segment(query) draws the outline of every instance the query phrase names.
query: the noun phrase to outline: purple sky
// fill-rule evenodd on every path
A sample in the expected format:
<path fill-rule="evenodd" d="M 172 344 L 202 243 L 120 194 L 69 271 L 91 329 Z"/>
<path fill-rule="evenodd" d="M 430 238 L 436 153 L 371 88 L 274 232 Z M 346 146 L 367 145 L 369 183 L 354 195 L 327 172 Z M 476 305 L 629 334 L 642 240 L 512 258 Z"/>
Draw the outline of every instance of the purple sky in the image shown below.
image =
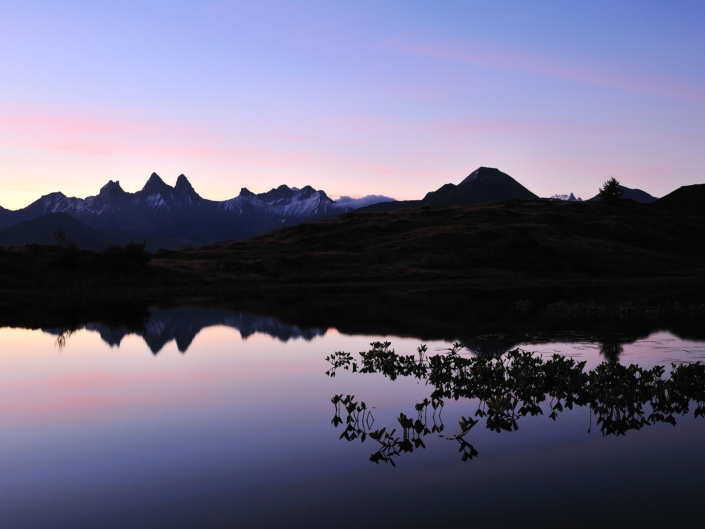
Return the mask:
<path fill-rule="evenodd" d="M 705 182 L 705 3 L 681 1 L 490 2 L 274 1 L 81 1 L 43 2 L 0 2 L 0 205 L 15 210 L 54 190 L 81 197 L 96 193 L 107 180 L 119 180 L 126 191 L 137 191 L 155 170 L 171 185 L 184 172 L 203 197 L 220 200 L 235 197 L 242 186 L 259 193 L 281 184 L 300 187 L 309 184 L 333 196 L 378 194 L 416 199 L 448 182 L 457 183 L 480 165 L 500 168 L 540 196 L 571 192 L 588 199 L 610 175 L 660 197 L 682 185 Z"/>

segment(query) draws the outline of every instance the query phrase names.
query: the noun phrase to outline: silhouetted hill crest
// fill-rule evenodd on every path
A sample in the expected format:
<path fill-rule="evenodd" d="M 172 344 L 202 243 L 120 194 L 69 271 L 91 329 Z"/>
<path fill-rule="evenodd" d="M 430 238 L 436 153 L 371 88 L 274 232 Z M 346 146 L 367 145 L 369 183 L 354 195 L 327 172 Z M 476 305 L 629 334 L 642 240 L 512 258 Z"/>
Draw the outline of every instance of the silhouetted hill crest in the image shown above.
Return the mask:
<path fill-rule="evenodd" d="M 657 209 L 683 215 L 688 215 L 705 216 L 705 184 L 693 184 L 695 185 L 683 186 L 652 203 L 651 206 Z"/>
<path fill-rule="evenodd" d="M 429 192 L 420 200 L 400 201 L 380 203 L 358 209 L 358 212 L 379 212 L 392 211 L 400 209 L 410 209 L 422 206 L 457 206 L 499 202 L 512 199 L 530 200 L 540 198 L 511 177 L 496 168 L 480 167 L 471 173 L 458 185 L 450 183 L 442 186 L 437 190 Z"/>

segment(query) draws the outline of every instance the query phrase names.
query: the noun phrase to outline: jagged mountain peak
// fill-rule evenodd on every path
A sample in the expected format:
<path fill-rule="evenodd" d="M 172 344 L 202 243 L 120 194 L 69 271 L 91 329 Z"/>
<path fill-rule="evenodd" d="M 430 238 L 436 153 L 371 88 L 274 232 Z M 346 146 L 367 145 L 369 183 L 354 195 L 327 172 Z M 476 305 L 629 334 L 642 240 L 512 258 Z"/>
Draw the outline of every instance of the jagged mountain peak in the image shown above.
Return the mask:
<path fill-rule="evenodd" d="M 266 203 L 295 200 L 303 200 L 308 198 L 317 193 L 325 200 L 333 201 L 328 197 L 324 191 L 316 190 L 311 186 L 307 185 L 302 188 L 292 187 L 285 185 L 281 185 L 275 188 L 272 188 L 267 192 L 256 194 L 244 187 L 240 191 L 239 197 L 254 197 Z"/>
<path fill-rule="evenodd" d="M 299 197 L 301 199 L 305 199 L 315 194 L 318 194 L 324 202 L 334 203 L 334 201 L 328 197 L 326 193 L 322 190 L 315 190 L 311 185 L 306 185 L 298 191 Z"/>
<path fill-rule="evenodd" d="M 582 198 L 578 197 L 576 198 L 574 194 L 570 193 L 569 195 L 563 194 L 556 194 L 551 197 L 550 196 L 550 200 L 555 201 L 559 201 L 582 202 Z"/>
<path fill-rule="evenodd" d="M 111 192 L 120 192 L 124 193 L 124 191 L 121 187 L 119 181 L 113 181 L 111 180 L 103 186 L 100 190 L 100 194 L 103 194 Z"/>
<path fill-rule="evenodd" d="M 188 193 L 196 193 L 193 187 L 185 175 L 182 174 L 178 176 L 174 189 L 181 192 Z"/>
<path fill-rule="evenodd" d="M 57 192 L 53 192 L 42 196 L 41 199 L 45 199 L 50 198 L 48 199 L 62 198 L 66 198 L 66 195 L 59 191 Z"/>
<path fill-rule="evenodd" d="M 160 191 L 164 189 L 173 189 L 165 183 L 157 173 L 153 172 L 146 183 L 142 190 L 143 191 Z"/>
<path fill-rule="evenodd" d="M 0 210 L 0 229 L 21 222 L 51 213 L 67 213 L 92 228 L 131 238 L 139 234 L 150 240 L 151 248 L 177 248 L 228 240 L 241 240 L 284 225 L 293 225 L 306 220 L 343 212 L 353 209 L 350 205 L 338 205 L 323 192 L 309 185 L 299 188 L 280 185 L 265 193 L 255 194 L 243 187 L 238 197 L 222 201 L 205 200 L 197 194 L 185 175 L 179 175 L 173 187 L 164 182 L 157 173 L 152 173 L 142 189 L 136 192 L 127 192 L 121 188 L 119 181 L 108 181 L 96 195 L 83 198 L 68 198 L 59 192 L 46 195 L 22 210 L 14 211 Z"/>
<path fill-rule="evenodd" d="M 273 188 L 269 191 L 265 193 L 258 195 L 258 197 L 265 202 L 270 202 L 274 201 L 291 199 L 295 194 L 293 190 L 286 185 L 280 185 L 278 188 Z"/>

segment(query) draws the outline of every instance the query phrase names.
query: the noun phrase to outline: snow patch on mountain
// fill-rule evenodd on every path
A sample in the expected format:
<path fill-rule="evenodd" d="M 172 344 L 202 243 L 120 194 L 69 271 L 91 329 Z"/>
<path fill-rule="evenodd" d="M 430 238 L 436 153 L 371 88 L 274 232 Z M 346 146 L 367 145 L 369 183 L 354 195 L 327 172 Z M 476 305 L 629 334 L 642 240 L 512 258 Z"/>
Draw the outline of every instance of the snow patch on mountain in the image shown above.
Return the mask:
<path fill-rule="evenodd" d="M 168 211 L 170 209 L 160 194 L 154 194 L 146 198 L 146 203 L 151 211 Z"/>
<path fill-rule="evenodd" d="M 223 211 L 240 215 L 251 212 L 257 212 L 274 216 L 280 219 L 296 219 L 312 217 L 327 213 L 329 209 L 334 203 L 323 191 L 317 191 L 309 186 L 300 189 L 281 186 L 281 187 L 256 196 L 244 187 L 238 197 L 218 203 L 217 207 Z"/>
<path fill-rule="evenodd" d="M 550 197 L 550 200 L 555 201 L 574 201 L 583 202 L 582 198 L 578 197 L 576 198 L 573 193 L 568 194 L 570 195 L 561 194 L 557 194 Z"/>

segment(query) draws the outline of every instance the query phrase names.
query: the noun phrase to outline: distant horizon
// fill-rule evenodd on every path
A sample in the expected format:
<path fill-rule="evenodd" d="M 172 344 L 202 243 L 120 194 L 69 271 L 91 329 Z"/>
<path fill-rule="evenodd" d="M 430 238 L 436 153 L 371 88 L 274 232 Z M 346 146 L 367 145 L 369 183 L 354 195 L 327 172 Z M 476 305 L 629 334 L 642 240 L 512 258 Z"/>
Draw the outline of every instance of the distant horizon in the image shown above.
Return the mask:
<path fill-rule="evenodd" d="M 265 193 L 274 190 L 283 185 L 291 189 L 301 190 L 310 184 L 296 185 L 290 185 L 285 183 L 265 190 L 257 190 L 246 185 L 237 190 L 237 194 L 221 200 L 208 198 L 198 191 L 197 187 L 193 183 L 184 173 L 180 173 L 174 180 L 174 184 L 171 184 L 158 173 L 153 171 L 142 186 L 134 190 L 125 189 L 119 180 L 109 180 L 104 183 L 93 193 L 83 196 L 75 196 L 66 194 L 60 189 L 43 193 L 25 205 L 18 208 L 9 208 L 0 203 L 0 207 L 11 210 L 23 209 L 45 196 L 57 193 L 62 193 L 68 198 L 86 199 L 87 197 L 96 196 L 104 186 L 110 183 L 118 184 L 123 191 L 133 194 L 143 189 L 151 176 L 155 174 L 169 187 L 174 188 L 177 180 L 180 176 L 184 176 L 193 187 L 196 192 L 204 199 L 216 202 L 226 201 L 237 197 L 244 188 L 256 195 Z M 377 197 L 387 200 L 391 199 L 396 200 L 400 200 L 390 196 L 369 194 L 365 195 L 352 195 L 348 194 L 338 195 L 332 195 L 322 188 L 313 188 L 318 192 L 323 192 L 330 198 L 336 201 L 343 199 L 359 199 Z"/>
<path fill-rule="evenodd" d="M 332 197 L 381 195 L 414 200 L 446 183 L 457 183 L 478 166 L 497 167 L 540 196 L 573 193 L 586 199 L 612 175 L 626 185 L 660 197 L 681 186 L 705 182 L 705 3 L 638 0 L 571 3 L 552 1 L 490 3 L 453 0 L 441 3 L 362 0 L 348 5 L 309 0 L 293 3 L 272 0 L 251 4 L 233 0 L 186 2 L 101 2 L 31 0 L 1 5 L 0 64 L 6 80 L 0 87 L 0 206 L 16 211 L 55 189 L 74 197 L 92 196 L 108 180 L 119 180 L 125 190 L 138 189 L 145 174 L 186 175 L 198 184 L 199 193 L 217 201 L 231 199 L 231 190 L 245 187 L 259 193 L 278 186 L 308 184 Z"/>
<path fill-rule="evenodd" d="M 202 198 L 215 202 L 226 201 L 237 197 L 243 187 L 256 195 L 268 192 L 284 185 L 292 189 L 301 189 L 311 184 L 293 185 L 285 183 L 262 190 L 255 189 L 245 185 L 241 186 L 237 193 L 224 199 L 212 199 L 201 193 L 186 174 L 180 173 L 174 180 L 174 184 L 170 184 L 162 175 L 153 171 L 142 186 L 134 190 L 125 189 L 119 180 L 109 180 L 100 185 L 96 192 L 83 196 L 68 195 L 64 191 L 60 190 L 45 192 L 35 198 L 25 205 L 18 208 L 10 208 L 0 202 L 0 207 L 9 210 L 16 210 L 25 208 L 45 196 L 55 193 L 62 193 L 69 198 L 84 199 L 88 197 L 98 195 L 103 186 L 111 182 L 119 184 L 121 189 L 128 193 L 135 193 L 143 189 L 152 174 L 156 174 L 164 183 L 172 188 L 176 185 L 176 181 L 180 176 L 184 176 Z M 322 191 L 330 198 L 335 201 L 343 199 L 360 199 L 376 197 L 387 200 L 391 199 L 399 201 L 410 200 L 421 200 L 423 196 L 407 198 L 400 198 L 384 195 L 369 194 L 365 195 L 352 195 L 348 194 L 336 195 L 327 192 L 325 188 L 318 188 L 311 186 L 317 191 Z M 587 200 L 597 195 L 599 190 L 595 190 L 593 194 L 584 197 L 572 191 L 562 192 L 557 192 L 551 195 L 537 195 L 541 198 L 551 198 L 558 195 L 568 196 L 572 194 L 578 199 Z M 659 198 L 666 195 L 657 196 L 646 190 L 620 182 L 620 184 L 631 189 L 639 189 Z M 446 182 L 457 186 L 461 181 L 456 182 Z M 521 181 L 515 178 L 510 174 L 516 181 L 523 185 Z M 434 191 L 436 189 L 430 189 L 425 192 Z M 533 192 L 528 186 L 523 186 L 528 189 Z M 676 190 L 676 187 L 666 194 Z M 501 168 L 495 168 L 502 172 Z"/>

